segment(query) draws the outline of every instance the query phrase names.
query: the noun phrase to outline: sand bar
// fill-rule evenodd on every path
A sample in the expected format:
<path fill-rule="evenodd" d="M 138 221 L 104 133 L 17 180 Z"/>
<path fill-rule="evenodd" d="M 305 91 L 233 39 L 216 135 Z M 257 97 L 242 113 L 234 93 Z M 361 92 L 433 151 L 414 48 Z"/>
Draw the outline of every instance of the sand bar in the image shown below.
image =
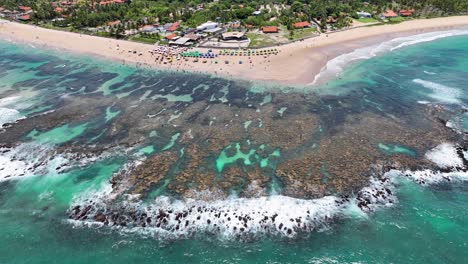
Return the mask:
<path fill-rule="evenodd" d="M 390 24 L 377 26 L 356 28 L 330 34 L 322 34 L 316 37 L 301 41 L 276 47 L 280 51 L 278 55 L 262 56 L 253 56 L 250 61 L 244 57 L 220 57 L 218 65 L 211 61 L 207 63 L 180 60 L 169 64 L 163 64 L 147 51 L 152 49 L 153 45 L 139 43 L 54 30 L 14 22 L 0 23 L 0 38 L 10 41 L 30 43 L 54 49 L 66 50 L 78 53 L 83 53 L 106 58 L 125 64 L 131 63 L 143 67 L 151 67 L 181 71 L 190 71 L 224 76 L 238 79 L 264 81 L 298 85 L 306 85 L 312 83 L 317 75 L 330 59 L 366 46 L 372 45 L 400 37 L 436 31 L 443 31 L 465 27 L 468 27 L 468 16 L 455 16 L 441 18 L 412 20 L 397 24 Z M 239 60 L 243 60 L 244 64 L 239 64 Z M 137 51 L 137 54 L 127 51 Z M 230 64 L 224 64 L 227 59 Z M 207 49 L 198 49 L 202 52 Z"/>

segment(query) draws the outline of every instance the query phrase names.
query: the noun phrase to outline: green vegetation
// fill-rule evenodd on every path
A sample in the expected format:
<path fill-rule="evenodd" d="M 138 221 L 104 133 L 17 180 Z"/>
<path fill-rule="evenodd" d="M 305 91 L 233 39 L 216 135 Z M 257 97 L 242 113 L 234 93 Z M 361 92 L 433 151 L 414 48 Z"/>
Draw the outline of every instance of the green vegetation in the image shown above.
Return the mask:
<path fill-rule="evenodd" d="M 306 28 L 302 29 L 297 29 L 293 31 L 293 39 L 295 40 L 299 39 L 303 39 L 314 35 L 317 31 L 315 28 Z"/>
<path fill-rule="evenodd" d="M 249 47 L 260 47 L 273 44 L 275 43 L 275 40 L 270 37 L 272 36 L 268 35 L 262 34 L 246 33 L 247 37 L 251 40 Z"/>
<path fill-rule="evenodd" d="M 149 44 L 153 44 L 159 41 L 160 41 L 160 37 L 155 35 L 145 34 L 141 33 L 143 34 L 139 34 L 129 37 L 129 40 L 145 43 Z"/>
<path fill-rule="evenodd" d="M 111 34 L 107 32 L 97 32 L 96 35 L 102 37 L 111 37 Z"/>
<path fill-rule="evenodd" d="M 74 29 L 73 27 L 69 26 L 56 26 L 55 24 L 51 23 L 45 23 L 41 25 L 42 27 L 50 29 L 65 31 L 73 31 Z"/>
<path fill-rule="evenodd" d="M 406 20 L 407 20 L 407 18 L 401 17 L 396 17 L 394 18 L 390 18 L 388 19 L 389 23 L 393 23 L 395 24 L 400 23 Z"/>
<path fill-rule="evenodd" d="M 375 23 L 380 21 L 374 18 L 360 18 L 355 20 L 362 23 Z"/>

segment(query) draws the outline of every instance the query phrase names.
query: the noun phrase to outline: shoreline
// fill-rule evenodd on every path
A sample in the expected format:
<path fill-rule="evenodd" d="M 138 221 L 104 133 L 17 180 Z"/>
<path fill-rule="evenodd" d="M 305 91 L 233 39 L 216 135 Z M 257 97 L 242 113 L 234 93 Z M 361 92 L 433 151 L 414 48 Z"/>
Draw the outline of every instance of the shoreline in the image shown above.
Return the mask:
<path fill-rule="evenodd" d="M 426 19 L 417 19 L 394 24 L 354 28 L 342 31 L 326 34 L 300 41 L 277 46 L 279 51 L 278 55 L 262 56 L 252 56 L 251 63 L 238 64 L 239 60 L 247 60 L 247 57 L 223 56 L 218 57 L 220 64 L 215 64 L 212 60 L 207 63 L 180 60 L 172 64 L 163 64 L 148 52 L 154 45 L 61 31 L 43 28 L 9 21 L 0 25 L 0 37 L 5 40 L 43 46 L 54 49 L 69 51 L 73 53 L 86 54 L 107 59 L 123 64 L 132 64 L 143 68 L 189 72 L 213 75 L 236 79 L 258 81 L 294 85 L 311 85 L 330 60 L 361 48 L 373 46 L 396 38 L 432 32 L 452 30 L 468 27 L 468 16 L 449 17 Z M 194 48 L 203 52 L 208 48 Z M 229 64 L 221 63 L 226 60 Z M 136 54 L 128 51 L 137 51 Z"/>

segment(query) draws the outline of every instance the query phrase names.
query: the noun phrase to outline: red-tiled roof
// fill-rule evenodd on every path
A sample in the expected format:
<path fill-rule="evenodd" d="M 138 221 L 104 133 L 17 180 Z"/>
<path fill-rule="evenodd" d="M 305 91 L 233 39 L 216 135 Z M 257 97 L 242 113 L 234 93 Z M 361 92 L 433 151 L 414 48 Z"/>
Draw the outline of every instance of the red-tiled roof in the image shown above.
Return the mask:
<path fill-rule="evenodd" d="M 115 4 L 122 4 L 126 2 L 123 0 L 103 0 L 105 1 L 102 1 L 98 4 L 102 5 Z"/>
<path fill-rule="evenodd" d="M 388 17 L 392 18 L 390 17 L 397 17 L 398 15 L 392 10 L 387 10 L 384 14 L 384 16 L 388 18 Z"/>
<path fill-rule="evenodd" d="M 279 28 L 275 26 L 266 26 L 262 27 L 262 32 L 265 33 L 277 33 L 279 30 Z"/>
<path fill-rule="evenodd" d="M 174 34 L 167 35 L 165 38 L 169 40 L 173 39 L 173 38 L 177 37 L 177 34 L 173 33 Z"/>
<path fill-rule="evenodd" d="M 30 15 L 24 15 L 17 18 L 20 20 L 25 21 L 30 20 Z"/>
<path fill-rule="evenodd" d="M 166 30 L 170 32 L 176 31 L 180 24 L 179 22 L 175 22 L 176 23 L 172 23 L 174 24 Z"/>
<path fill-rule="evenodd" d="M 305 22 L 298 22 L 293 24 L 293 27 L 298 28 L 302 28 L 311 26 L 310 25 L 310 23 L 308 22 L 303 21 Z"/>
<path fill-rule="evenodd" d="M 19 6 L 18 9 L 22 11 L 30 11 L 33 9 L 31 7 L 27 6 Z"/>
<path fill-rule="evenodd" d="M 411 10 L 400 10 L 399 12 L 401 16 L 409 16 L 413 15 L 414 11 L 414 9 L 409 9 Z"/>
<path fill-rule="evenodd" d="M 57 13 L 61 13 L 63 10 L 63 8 L 59 7 L 57 7 L 53 10 Z"/>

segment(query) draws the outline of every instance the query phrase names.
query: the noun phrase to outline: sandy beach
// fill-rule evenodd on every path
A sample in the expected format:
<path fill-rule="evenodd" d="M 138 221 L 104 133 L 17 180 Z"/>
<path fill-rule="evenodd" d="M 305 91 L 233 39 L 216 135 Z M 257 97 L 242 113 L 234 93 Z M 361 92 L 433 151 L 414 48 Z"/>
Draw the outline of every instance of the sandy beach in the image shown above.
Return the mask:
<path fill-rule="evenodd" d="M 306 85 L 314 82 L 315 77 L 326 66 L 328 61 L 340 55 L 348 53 L 360 48 L 378 44 L 395 38 L 431 32 L 449 30 L 468 27 L 468 16 L 456 16 L 440 18 L 408 21 L 398 24 L 356 28 L 329 34 L 322 34 L 316 37 L 301 41 L 276 47 L 279 51 L 278 55 L 260 56 L 253 56 L 249 64 L 247 57 L 227 56 L 219 56 L 220 63 L 216 64 L 211 60 L 206 63 L 181 60 L 172 63 L 164 64 L 156 59 L 149 51 L 153 49 L 153 45 L 139 43 L 47 29 L 13 22 L 7 22 L 0 24 L 0 36 L 3 40 L 35 44 L 51 48 L 102 57 L 126 64 L 134 64 L 140 67 L 167 69 L 179 71 L 188 71 L 218 75 L 231 78 L 272 82 L 295 85 Z M 239 64 L 239 60 L 243 60 L 244 64 Z M 203 52 L 207 49 L 196 49 Z M 226 59 L 230 64 L 225 64 Z"/>

